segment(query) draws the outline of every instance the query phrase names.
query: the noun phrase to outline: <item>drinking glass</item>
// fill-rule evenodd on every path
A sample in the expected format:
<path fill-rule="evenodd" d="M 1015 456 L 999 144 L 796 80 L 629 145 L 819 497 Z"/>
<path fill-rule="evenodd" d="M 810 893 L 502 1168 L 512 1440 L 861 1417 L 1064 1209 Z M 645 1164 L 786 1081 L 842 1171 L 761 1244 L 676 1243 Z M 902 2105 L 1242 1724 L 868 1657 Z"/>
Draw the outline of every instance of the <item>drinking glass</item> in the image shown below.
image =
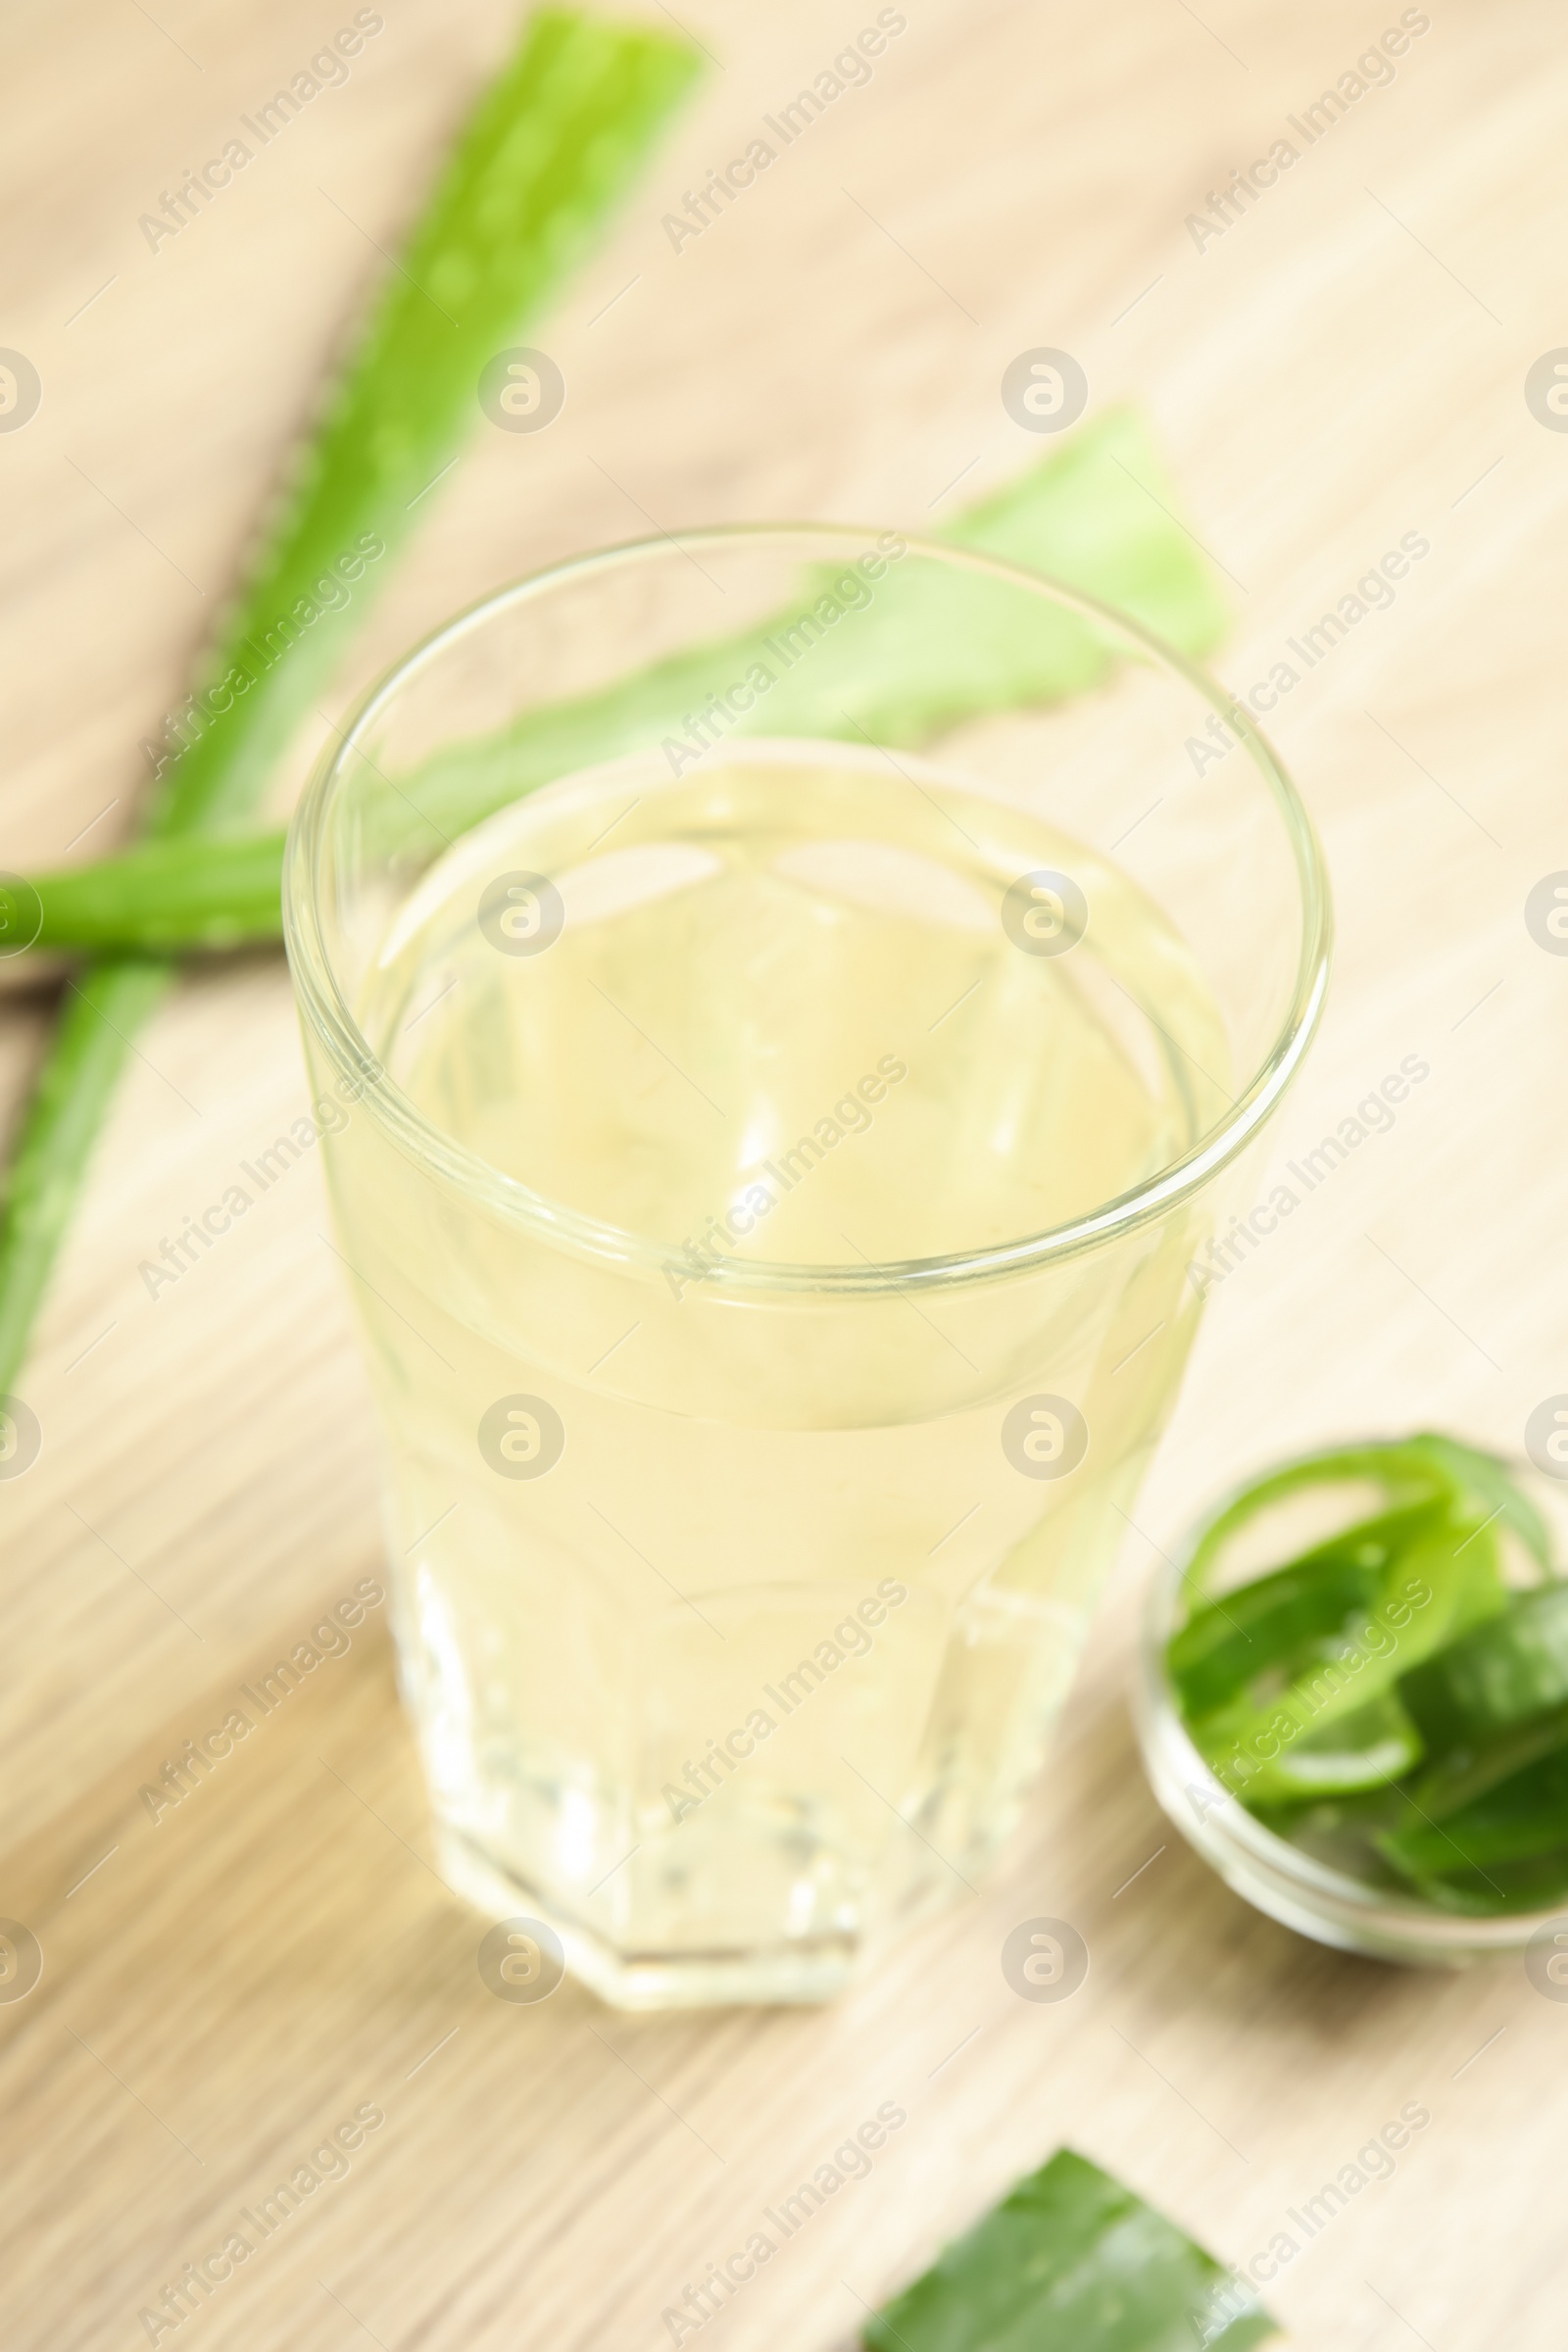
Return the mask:
<path fill-rule="evenodd" d="M 433 634 L 368 694 L 304 794 L 285 859 L 286 930 L 334 1215 L 384 1429 L 386 1522 L 401 1686 L 422 1750 L 444 1874 L 514 1937 L 513 1991 L 549 1987 L 553 1950 L 605 1998 L 628 2007 L 826 1998 L 912 1921 L 975 1884 L 1013 1823 L 1078 1658 L 1089 1609 L 1176 1391 L 1238 1168 L 1301 1060 L 1324 1000 L 1330 916 L 1320 857 L 1299 800 L 1246 710 L 1134 624 L 1067 587 L 975 551 L 845 526 L 694 531 L 590 556 L 503 590 Z"/>

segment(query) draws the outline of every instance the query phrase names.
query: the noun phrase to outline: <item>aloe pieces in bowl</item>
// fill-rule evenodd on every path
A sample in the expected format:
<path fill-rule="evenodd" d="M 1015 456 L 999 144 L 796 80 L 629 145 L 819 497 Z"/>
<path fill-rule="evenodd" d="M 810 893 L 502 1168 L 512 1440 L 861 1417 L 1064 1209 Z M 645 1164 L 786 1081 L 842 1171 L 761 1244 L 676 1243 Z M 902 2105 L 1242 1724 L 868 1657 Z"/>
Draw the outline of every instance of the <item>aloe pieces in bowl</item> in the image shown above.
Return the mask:
<path fill-rule="evenodd" d="M 1189 1612 L 1165 1650 L 1170 1691 L 1195 1744 L 1220 1782 L 1275 1833 L 1380 1886 L 1402 1889 L 1442 1909 L 1481 1916 L 1539 1909 L 1568 1895 L 1568 1584 L 1555 1579 L 1542 1517 L 1506 1462 L 1446 1437 L 1423 1436 L 1315 1454 L 1244 1490 L 1208 1527 L 1188 1568 Z M 1272 1507 L 1315 1489 L 1376 1497 L 1323 1539 L 1234 1583 L 1222 1580 L 1225 1551 Z"/>

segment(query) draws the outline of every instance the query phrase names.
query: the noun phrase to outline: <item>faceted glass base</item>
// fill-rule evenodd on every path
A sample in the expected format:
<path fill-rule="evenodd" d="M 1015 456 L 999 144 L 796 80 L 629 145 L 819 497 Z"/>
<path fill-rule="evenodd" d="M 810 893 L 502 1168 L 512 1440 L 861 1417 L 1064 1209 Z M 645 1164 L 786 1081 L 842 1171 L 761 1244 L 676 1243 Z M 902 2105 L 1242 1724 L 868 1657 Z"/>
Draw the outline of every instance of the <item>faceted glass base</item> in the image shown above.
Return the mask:
<path fill-rule="evenodd" d="M 437 1833 L 437 1864 L 452 1888 L 494 1921 L 542 1921 L 561 1940 L 568 1973 L 608 2004 L 631 2012 L 732 2005 L 815 2005 L 836 1997 L 866 1968 L 872 1955 L 865 1939 L 822 1935 L 767 1948 L 694 1950 L 675 1955 L 617 1948 L 561 1912 L 548 1898 L 504 1868 L 461 1832 L 442 1826 Z"/>

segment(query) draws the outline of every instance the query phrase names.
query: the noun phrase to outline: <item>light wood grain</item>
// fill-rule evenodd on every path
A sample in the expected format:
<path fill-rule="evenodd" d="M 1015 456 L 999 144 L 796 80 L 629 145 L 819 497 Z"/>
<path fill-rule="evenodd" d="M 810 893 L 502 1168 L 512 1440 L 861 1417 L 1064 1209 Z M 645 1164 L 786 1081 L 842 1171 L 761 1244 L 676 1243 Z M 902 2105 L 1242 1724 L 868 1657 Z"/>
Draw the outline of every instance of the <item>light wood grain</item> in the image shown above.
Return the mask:
<path fill-rule="evenodd" d="M 1168 1834 L 1138 1771 L 1121 1694 L 1144 1574 L 1188 1515 L 1246 1467 L 1333 1433 L 1439 1422 L 1515 1446 L 1530 1406 L 1568 1384 L 1561 1202 L 1567 969 L 1525 933 L 1525 892 L 1568 859 L 1558 701 L 1568 446 L 1525 410 L 1524 370 L 1561 338 L 1568 63 L 1545 0 L 1434 2 L 1432 29 L 1245 218 L 1200 254 L 1183 221 L 1399 14 L 1330 1 L 1129 0 L 1114 9 L 914 0 L 870 87 L 851 93 L 720 222 L 676 254 L 660 218 L 876 12 L 710 0 L 697 27 L 724 65 L 547 329 L 571 396 L 546 436 L 484 435 L 430 509 L 330 709 L 422 629 L 507 575 L 651 527 L 776 514 L 928 522 L 1039 455 L 997 397 L 1006 361 L 1044 342 L 1079 355 L 1100 402 L 1130 393 L 1151 409 L 1201 539 L 1236 584 L 1226 678 L 1244 687 L 1408 530 L 1432 554 L 1282 706 L 1272 728 L 1325 834 L 1342 939 L 1327 1029 L 1269 1145 L 1282 1166 L 1412 1052 L 1432 1079 L 1214 1298 L 1176 1422 L 1140 1506 L 1048 1780 L 1002 1876 L 830 2012 L 626 2021 L 567 1989 L 543 2009 L 504 2009 L 476 1977 L 476 1925 L 430 1870 L 420 1788 L 377 1621 L 178 1809 L 151 1823 L 137 1786 L 379 1557 L 366 1387 L 309 1160 L 174 1290 L 149 1300 L 136 1266 L 304 1102 L 286 976 L 265 956 L 189 978 L 148 1031 L 96 1165 L 23 1387 L 48 1433 L 36 1470 L 0 1488 L 0 1747 L 8 1802 L 0 1906 L 40 1937 L 44 1980 L 0 2017 L 7 2344 L 72 2352 L 146 2341 L 136 2312 L 363 2101 L 386 2123 L 177 2334 L 226 2348 L 655 2347 L 662 2312 L 885 2098 L 907 2108 L 906 2128 L 701 2334 L 723 2352 L 829 2346 L 1016 2175 L 1064 2139 L 1109 2165 L 1231 2260 L 1247 2258 L 1407 2099 L 1433 2123 L 1269 2290 L 1300 2343 L 1557 2352 L 1565 2009 L 1538 1999 L 1516 1964 L 1447 1980 L 1333 1957 L 1251 1915 Z M 3 27 L 7 269 L 0 341 L 29 354 L 46 394 L 25 431 L 2 436 L 6 866 L 84 854 L 123 833 L 146 772 L 136 747 L 174 702 L 328 360 L 512 24 L 501 0 L 387 0 L 385 33 L 203 218 L 154 257 L 136 217 L 348 18 L 286 0 L 72 0 Z M 997 1964 L 1007 1929 L 1042 1911 L 1074 1919 L 1093 1952 L 1088 1984 L 1057 2008 L 1017 2002 Z M 0 1084 L 14 1102 L 43 1032 L 12 998 L 0 1018 Z"/>

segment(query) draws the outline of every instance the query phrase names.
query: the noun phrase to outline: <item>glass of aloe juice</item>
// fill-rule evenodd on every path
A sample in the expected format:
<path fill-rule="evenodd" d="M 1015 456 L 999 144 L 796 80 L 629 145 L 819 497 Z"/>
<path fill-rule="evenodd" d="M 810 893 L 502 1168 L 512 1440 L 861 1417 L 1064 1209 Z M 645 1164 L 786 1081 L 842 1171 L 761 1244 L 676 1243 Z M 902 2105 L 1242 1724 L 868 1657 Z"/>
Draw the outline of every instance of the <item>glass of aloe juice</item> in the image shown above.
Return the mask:
<path fill-rule="evenodd" d="M 1325 990 L 1329 912 L 1320 858 L 1304 811 L 1267 746 L 1201 677 L 1106 609 L 987 556 L 866 529 L 780 526 L 667 537 L 575 562 L 499 593 L 426 641 L 368 696 L 306 791 L 285 861 L 286 927 L 314 1088 L 344 1107 L 323 1141 L 335 1217 L 384 1427 L 386 1507 L 402 1687 L 423 1751 L 444 1872 L 496 1920 L 543 1920 L 586 1984 L 622 2006 L 819 1999 L 990 1864 L 1042 1759 L 1096 1592 L 1174 1395 L 1201 1301 L 1188 1269 L 1221 1217 L 1237 1166 L 1303 1056 Z M 1206 720 L 1225 710 L 1233 748 L 1216 762 Z"/>

